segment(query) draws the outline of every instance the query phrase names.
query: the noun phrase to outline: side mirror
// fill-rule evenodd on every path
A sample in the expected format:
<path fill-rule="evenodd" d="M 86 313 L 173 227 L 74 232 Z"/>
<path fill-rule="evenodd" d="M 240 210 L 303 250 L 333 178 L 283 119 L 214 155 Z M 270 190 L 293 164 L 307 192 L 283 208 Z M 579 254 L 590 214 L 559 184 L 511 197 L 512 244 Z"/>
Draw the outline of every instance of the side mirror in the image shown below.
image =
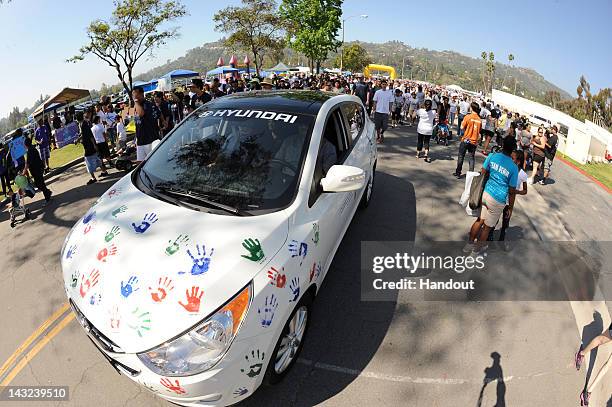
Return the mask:
<path fill-rule="evenodd" d="M 361 169 L 353 166 L 343 165 L 333 165 L 329 170 L 325 178 L 320 181 L 324 192 L 346 192 L 355 191 L 363 188 L 365 181 L 365 172 Z"/>

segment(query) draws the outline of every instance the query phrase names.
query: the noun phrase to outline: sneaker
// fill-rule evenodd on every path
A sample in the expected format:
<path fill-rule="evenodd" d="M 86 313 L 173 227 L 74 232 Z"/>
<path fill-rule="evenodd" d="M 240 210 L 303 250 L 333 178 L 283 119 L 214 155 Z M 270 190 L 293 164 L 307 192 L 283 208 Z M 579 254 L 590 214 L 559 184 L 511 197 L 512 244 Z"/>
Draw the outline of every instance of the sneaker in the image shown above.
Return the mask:
<path fill-rule="evenodd" d="M 87 185 L 90 185 L 97 182 L 97 179 L 90 179 L 89 181 L 88 179 Z"/>
<path fill-rule="evenodd" d="M 580 349 L 575 355 L 575 364 L 576 370 L 580 370 L 582 364 L 584 360 L 584 356 L 580 353 L 581 351 Z"/>
<path fill-rule="evenodd" d="M 541 185 L 545 185 L 546 184 L 544 179 L 543 179 L 539 181 L 540 186 Z"/>
<path fill-rule="evenodd" d="M 589 404 L 590 392 L 589 392 L 585 389 L 580 395 L 580 405 L 583 406 L 588 406 Z"/>
<path fill-rule="evenodd" d="M 426 163 L 430 163 L 431 161 L 432 160 L 428 157 L 426 156 L 425 155 L 424 160 Z"/>
<path fill-rule="evenodd" d="M 108 172 L 104 171 L 106 172 L 102 172 L 100 175 L 104 177 L 107 177 L 109 175 Z"/>
<path fill-rule="evenodd" d="M 474 249 L 476 244 L 468 242 L 463 248 L 462 251 L 464 253 L 471 253 Z"/>

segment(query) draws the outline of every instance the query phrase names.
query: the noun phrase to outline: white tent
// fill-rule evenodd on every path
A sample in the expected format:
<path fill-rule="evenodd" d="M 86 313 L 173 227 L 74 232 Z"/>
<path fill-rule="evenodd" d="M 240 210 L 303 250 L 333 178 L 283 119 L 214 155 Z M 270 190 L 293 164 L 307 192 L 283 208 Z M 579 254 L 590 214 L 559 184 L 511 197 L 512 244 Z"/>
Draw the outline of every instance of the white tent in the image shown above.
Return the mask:
<path fill-rule="evenodd" d="M 464 89 L 458 85 L 452 84 L 454 85 L 450 85 L 446 86 L 447 89 L 455 91 L 463 91 Z"/>

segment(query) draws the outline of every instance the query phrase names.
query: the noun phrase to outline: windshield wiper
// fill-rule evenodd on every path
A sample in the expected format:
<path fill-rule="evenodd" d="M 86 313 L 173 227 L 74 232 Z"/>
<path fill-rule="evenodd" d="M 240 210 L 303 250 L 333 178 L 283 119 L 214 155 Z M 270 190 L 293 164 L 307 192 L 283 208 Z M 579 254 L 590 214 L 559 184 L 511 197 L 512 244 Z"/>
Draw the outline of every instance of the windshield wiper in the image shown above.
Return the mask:
<path fill-rule="evenodd" d="M 222 210 L 237 216 L 253 216 L 249 212 L 227 205 L 211 200 L 207 196 L 179 188 L 162 185 L 157 184 L 154 189 L 159 192 L 170 195 L 175 195 L 173 196 L 188 198 L 204 206 L 211 208 Z"/>

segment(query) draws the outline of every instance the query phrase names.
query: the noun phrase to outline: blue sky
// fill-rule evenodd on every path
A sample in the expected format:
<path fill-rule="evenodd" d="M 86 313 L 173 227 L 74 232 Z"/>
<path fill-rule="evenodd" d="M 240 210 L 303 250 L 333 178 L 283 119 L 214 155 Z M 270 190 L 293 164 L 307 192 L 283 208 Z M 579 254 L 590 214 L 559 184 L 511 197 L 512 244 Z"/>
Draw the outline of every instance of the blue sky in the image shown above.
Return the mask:
<path fill-rule="evenodd" d="M 579 76 L 584 73 L 594 90 L 612 86 L 612 32 L 609 27 L 609 19 L 612 14 L 612 0 L 581 2 L 570 0 L 557 0 L 497 2 L 479 2 L 391 0 L 345 0 L 344 16 L 367 14 L 368 19 L 353 18 L 346 22 L 346 39 L 376 42 L 399 40 L 411 46 L 442 50 L 453 50 L 469 56 L 479 57 L 482 50 L 492 50 L 498 59 L 505 59 L 509 53 L 514 53 L 516 65 L 534 68 L 547 79 L 574 95 Z M 22 109 L 33 102 L 41 94 L 53 94 L 65 86 L 98 88 L 102 82 L 109 84 L 117 82 L 114 70 L 92 56 L 76 64 L 68 64 L 63 61 L 73 55 L 85 41 L 85 28 L 92 19 L 110 17 L 113 0 L 80 1 L 15 0 L 0 7 L 0 52 L 3 61 L 0 65 L 0 88 L 4 96 L 0 99 L 0 117 L 4 117 L 15 104 Z M 177 23 L 183 36 L 157 52 L 155 56 L 135 67 L 138 73 L 182 55 L 189 49 L 219 38 L 221 34 L 214 31 L 212 16 L 217 10 L 240 1 L 183 0 L 191 14 Z"/>

